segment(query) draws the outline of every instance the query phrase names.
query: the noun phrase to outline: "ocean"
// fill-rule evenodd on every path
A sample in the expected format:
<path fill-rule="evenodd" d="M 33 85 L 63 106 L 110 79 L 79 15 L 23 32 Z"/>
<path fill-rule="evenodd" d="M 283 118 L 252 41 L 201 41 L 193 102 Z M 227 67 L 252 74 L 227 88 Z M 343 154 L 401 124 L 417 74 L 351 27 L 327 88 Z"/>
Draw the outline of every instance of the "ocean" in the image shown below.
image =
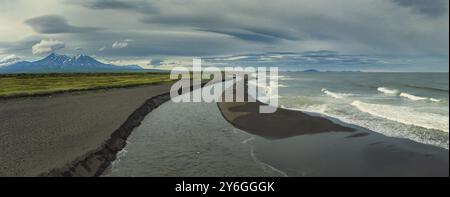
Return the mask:
<path fill-rule="evenodd" d="M 376 73 L 342 72 L 286 72 L 280 74 L 278 85 L 279 90 L 279 103 L 281 107 L 323 114 L 340 120 L 344 122 L 357 125 L 388 136 L 410 139 L 422 143 L 433 145 L 449 149 L 449 73 Z"/>
<path fill-rule="evenodd" d="M 321 73 L 309 72 L 284 72 L 280 74 L 278 83 L 271 84 L 279 88 L 279 103 L 281 107 L 309 112 L 330 117 L 335 120 L 354 125 L 361 132 L 368 132 L 365 128 L 375 132 L 366 137 L 354 138 L 343 132 L 335 132 L 297 136 L 284 139 L 272 140 L 251 134 L 234 127 L 222 117 L 216 103 L 176 103 L 169 101 L 152 111 L 132 133 L 127 142 L 127 146 L 118 154 L 118 158 L 102 176 L 217 176 L 222 177 L 245 176 L 336 176 L 420 176 L 427 175 L 428 169 L 436 163 L 442 169 L 442 163 L 448 165 L 448 144 L 449 134 L 448 73 Z"/>

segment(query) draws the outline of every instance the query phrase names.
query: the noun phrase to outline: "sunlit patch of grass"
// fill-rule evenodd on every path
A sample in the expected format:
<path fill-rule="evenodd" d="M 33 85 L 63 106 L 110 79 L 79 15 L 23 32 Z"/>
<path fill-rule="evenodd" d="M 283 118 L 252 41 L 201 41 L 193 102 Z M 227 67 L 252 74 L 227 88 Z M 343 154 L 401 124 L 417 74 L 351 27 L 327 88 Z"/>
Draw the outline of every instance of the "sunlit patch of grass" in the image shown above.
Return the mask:
<path fill-rule="evenodd" d="M 173 81 L 169 79 L 169 74 L 159 73 L 94 73 L 90 74 L 84 73 L 78 74 L 26 74 L 4 75 L 0 75 L 0 98 L 9 97 L 28 96 L 68 91 L 98 89 L 102 88 L 123 87 L 161 83 L 169 83 Z"/>

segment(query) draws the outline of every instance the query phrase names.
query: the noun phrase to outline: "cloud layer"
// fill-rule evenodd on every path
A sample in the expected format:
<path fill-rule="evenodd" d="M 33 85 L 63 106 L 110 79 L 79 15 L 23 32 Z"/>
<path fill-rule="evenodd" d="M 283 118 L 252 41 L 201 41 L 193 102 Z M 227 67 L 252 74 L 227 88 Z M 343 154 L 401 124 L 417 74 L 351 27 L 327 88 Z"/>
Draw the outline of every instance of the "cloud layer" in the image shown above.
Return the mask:
<path fill-rule="evenodd" d="M 0 2 L 0 30 L 0 53 L 15 54 L 26 57 L 32 56 L 29 47 L 42 40 L 62 40 L 68 44 L 60 52 L 69 53 L 79 53 L 78 48 L 83 48 L 82 52 L 110 59 L 152 59 L 169 56 L 203 57 L 276 52 L 287 52 L 300 53 L 310 51 L 335 51 L 341 54 L 362 54 L 368 57 L 392 57 L 401 59 L 434 58 L 442 63 L 441 69 L 447 69 L 449 48 L 448 42 L 449 29 L 448 8 L 449 4 L 447 0 L 424 1 L 420 0 L 284 0 L 277 1 L 265 0 L 169 0 L 163 1 L 141 0 L 43 0 L 35 7 L 32 0 L 19 0 L 12 2 Z"/>
<path fill-rule="evenodd" d="M 402 6 L 409 7 L 414 11 L 431 17 L 438 17 L 443 16 L 448 13 L 448 0 L 434 0 L 430 1 L 418 0 L 391 0 L 394 2 Z"/>
<path fill-rule="evenodd" d="M 104 10 L 122 10 L 134 12 L 141 12 L 146 13 L 153 12 L 157 11 L 157 8 L 153 6 L 151 2 L 143 0 L 89 0 L 80 0 L 82 1 L 77 0 L 76 4 L 77 3 L 79 3 L 83 6 L 87 8 L 93 9 Z M 75 1 L 71 2 L 75 4 Z"/>
<path fill-rule="evenodd" d="M 295 1 L 291 0 L 273 1 L 248 0 L 244 2 L 239 0 L 220 1 L 216 0 L 149 1 L 137 0 L 121 1 L 117 0 L 85 0 L 74 4 L 93 10 L 105 12 L 109 10 L 131 14 L 137 19 L 138 29 L 155 30 L 146 36 L 154 38 L 155 31 L 168 30 L 175 32 L 187 31 L 191 34 L 198 34 L 204 32 L 219 39 L 237 41 L 242 49 L 237 51 L 233 47 L 228 48 L 219 41 L 212 46 L 204 49 L 204 53 L 198 55 L 208 54 L 212 47 L 220 47 L 224 49 L 217 51 L 240 52 L 256 52 L 265 50 L 284 51 L 329 50 L 349 52 L 361 52 L 369 54 L 416 55 L 445 55 L 448 51 L 448 44 L 443 43 L 448 40 L 448 1 L 442 0 L 431 1 L 409 0 L 369 0 L 365 1 L 355 0 L 321 1 L 301 0 Z M 166 40 L 171 35 L 159 34 L 159 40 Z M 165 44 L 153 41 L 148 46 L 159 46 Z M 186 50 L 191 50 L 195 45 L 190 46 L 180 45 Z M 205 41 L 200 40 L 198 44 L 202 45 Z M 166 45 L 174 45 L 170 41 Z M 126 50 L 134 50 L 132 46 Z"/>
<path fill-rule="evenodd" d="M 15 55 L 16 54 L 13 54 L 6 56 L 2 58 L 0 58 L 0 67 L 8 65 L 21 61 L 21 58 Z"/>
<path fill-rule="evenodd" d="M 32 27 L 36 32 L 46 34 L 67 33 L 78 33 L 94 31 L 99 30 L 99 28 L 87 27 L 82 27 L 74 26 L 70 25 L 64 17 L 56 15 L 46 15 L 42 16 L 36 17 L 26 20 L 25 23 Z"/>
<path fill-rule="evenodd" d="M 112 46 L 113 49 L 117 49 L 126 48 L 128 46 L 128 42 L 122 41 L 117 41 L 113 43 Z"/>
<path fill-rule="evenodd" d="M 32 53 L 35 55 L 39 55 L 51 53 L 59 49 L 61 49 L 65 48 L 65 43 L 61 41 L 57 40 L 42 40 L 39 42 L 32 46 Z"/>

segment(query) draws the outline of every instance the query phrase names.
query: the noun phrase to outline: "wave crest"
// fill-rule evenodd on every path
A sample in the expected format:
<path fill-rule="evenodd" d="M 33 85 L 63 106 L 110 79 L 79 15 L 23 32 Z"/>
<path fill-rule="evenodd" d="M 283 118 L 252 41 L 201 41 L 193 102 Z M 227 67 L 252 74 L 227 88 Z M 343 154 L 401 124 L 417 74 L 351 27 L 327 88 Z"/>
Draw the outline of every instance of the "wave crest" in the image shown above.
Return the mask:
<path fill-rule="evenodd" d="M 380 92 L 387 94 L 399 94 L 399 90 L 395 89 L 390 89 L 383 87 L 379 87 L 376 89 Z"/>
<path fill-rule="evenodd" d="M 443 131 L 449 133 L 449 117 L 437 114 L 422 112 L 418 112 L 412 109 L 407 107 L 376 104 L 366 103 L 356 100 L 350 104 L 355 107 L 359 110 L 363 112 L 389 120 L 398 122 L 409 125 L 412 125 L 428 129 L 433 129 Z"/>
<path fill-rule="evenodd" d="M 410 94 L 402 92 L 399 96 L 407 98 L 414 101 L 425 100 L 427 99 L 427 97 L 423 97 L 417 96 Z"/>
<path fill-rule="evenodd" d="M 352 96 L 355 96 L 355 94 L 346 93 L 342 93 L 334 92 L 328 90 L 324 88 L 322 88 L 321 91 L 325 94 L 332 97 L 337 99 L 341 99 Z"/>
<path fill-rule="evenodd" d="M 413 101 L 419 101 L 428 100 L 434 102 L 438 102 L 442 101 L 440 99 L 425 97 L 418 96 L 410 94 L 403 92 L 399 94 L 399 96 L 407 98 Z"/>

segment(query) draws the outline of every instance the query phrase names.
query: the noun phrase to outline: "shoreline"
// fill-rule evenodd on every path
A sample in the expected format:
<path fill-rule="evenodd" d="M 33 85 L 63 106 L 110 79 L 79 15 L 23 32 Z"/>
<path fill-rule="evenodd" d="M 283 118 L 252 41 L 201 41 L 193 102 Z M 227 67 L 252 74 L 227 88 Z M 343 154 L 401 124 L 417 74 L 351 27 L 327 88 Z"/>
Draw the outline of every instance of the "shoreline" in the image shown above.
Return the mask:
<path fill-rule="evenodd" d="M 117 153 L 121 151 L 126 145 L 126 140 L 134 129 L 140 125 L 142 121 L 151 111 L 170 99 L 170 92 L 150 98 L 140 107 L 134 111 L 122 125 L 121 127 L 112 133 L 110 138 L 96 150 L 90 152 L 61 168 L 54 169 L 49 172 L 41 174 L 40 176 L 58 177 L 59 176 L 69 177 L 73 176 L 92 177 L 100 176 L 110 165 L 117 157 Z"/>
<path fill-rule="evenodd" d="M 58 170 L 61 177 L 64 169 L 74 169 L 75 165 L 82 162 L 105 148 L 106 143 L 110 143 L 110 147 L 114 147 L 111 133 L 139 123 L 135 123 L 131 121 L 138 119 L 143 107 L 156 107 L 152 102 L 160 102 L 161 97 L 170 92 L 170 84 L 153 84 L 137 87 L 117 88 L 89 91 L 79 91 L 68 93 L 59 93 L 46 97 L 29 97 L 0 100 L 0 137 L 4 143 L 0 144 L 0 176 L 56 176 Z M 78 174 L 94 175 L 98 174 L 97 170 L 101 168 L 99 163 L 91 159 L 89 164 L 85 164 L 89 173 L 83 172 Z"/>
<path fill-rule="evenodd" d="M 371 146 L 382 144 L 387 140 L 390 147 L 393 143 L 401 146 L 400 150 L 408 154 L 418 155 L 438 161 L 439 166 L 437 170 L 442 170 L 440 164 L 446 163 L 443 173 L 448 175 L 448 150 L 443 151 L 436 147 L 427 145 L 423 145 L 404 139 L 391 138 L 363 128 L 362 132 L 356 128 L 360 126 L 343 123 L 338 120 L 329 119 L 323 116 L 319 117 L 314 116 L 307 113 L 278 108 L 282 112 L 275 118 L 272 113 L 267 116 L 259 116 L 260 120 L 254 122 L 255 116 L 255 107 L 262 103 L 217 103 L 221 116 L 234 127 L 255 135 L 261 136 L 270 140 L 282 140 L 286 138 L 296 138 L 294 136 L 305 135 L 301 137 L 308 137 L 333 135 L 333 130 L 340 129 L 347 140 L 371 139 Z M 116 158 L 118 153 L 126 146 L 127 139 L 133 130 L 140 125 L 143 119 L 152 111 L 170 99 L 170 89 L 164 93 L 159 94 L 148 99 L 130 114 L 122 124 L 115 130 L 111 133 L 109 138 L 96 148 L 87 152 L 62 166 L 52 168 L 48 171 L 42 172 L 36 176 L 52 177 L 69 176 L 91 177 L 100 176 L 107 169 Z M 280 119 L 280 118 L 293 117 L 308 117 L 306 122 L 308 123 L 309 118 L 317 119 L 312 127 L 311 125 L 293 132 L 281 132 L 281 134 L 274 134 L 274 128 L 266 124 L 268 119 Z M 289 129 L 292 124 L 285 124 L 281 121 L 274 125 L 278 127 L 281 125 Z M 79 91 L 91 95 L 96 93 L 92 91 Z M 264 155 L 261 162 L 268 163 L 267 159 Z M 275 166 L 274 167 L 283 171 L 283 167 Z M 262 126 L 263 130 L 253 130 Z M 126 90 L 131 88 L 113 88 Z M 254 123 L 249 126 L 242 123 Z M 311 131 L 310 128 L 316 128 L 316 130 Z M 248 114 L 242 115 L 242 111 Z M 378 142 L 372 142 L 374 138 Z M 442 158 L 442 152 L 444 152 L 444 158 Z M 57 95 L 64 95 L 64 94 L 58 93 Z M 242 116 L 247 116 L 242 120 Z M 263 134 L 257 133 L 263 131 Z M 200 86 L 204 87 L 205 83 Z M 445 151 L 447 156 L 445 159 Z M 363 147 L 367 146 L 368 142 Z M 424 150 L 419 149 L 424 147 Z M 296 121 L 295 119 L 290 121 Z"/>
<path fill-rule="evenodd" d="M 168 92 L 155 96 L 145 101 L 145 103 L 135 110 L 119 128 L 113 132 L 108 140 L 107 140 L 96 149 L 87 153 L 62 167 L 55 168 L 47 172 L 41 174 L 38 176 L 51 177 L 96 177 L 101 176 L 104 172 L 117 158 L 118 153 L 125 148 L 128 138 L 136 127 L 138 127 L 147 115 L 164 103 L 170 100 L 170 90 Z M 194 86 L 190 86 L 190 91 L 194 90 Z M 207 84 L 205 83 L 201 83 L 201 88 Z"/>
<path fill-rule="evenodd" d="M 301 135 L 306 135 L 331 132 L 342 132 L 351 134 L 355 133 L 359 135 L 365 135 L 365 133 L 357 133 L 357 130 L 351 127 L 357 125 L 343 124 L 337 123 L 330 118 L 322 116 L 313 116 L 301 111 L 295 111 L 282 108 L 278 108 L 274 114 L 257 114 L 255 109 L 264 104 L 258 101 L 257 102 L 247 103 L 227 103 L 221 102 L 216 104 L 225 120 L 235 127 L 249 133 L 269 139 L 280 139 L 298 136 Z M 245 122 L 258 122 L 258 125 L 252 124 L 248 124 Z M 281 120 L 280 117 L 286 118 L 291 117 L 290 119 L 285 120 Z"/>
<path fill-rule="evenodd" d="M 276 135 L 277 131 L 283 131 L 286 125 L 290 125 L 289 121 L 279 121 L 269 128 L 265 119 L 249 115 L 242 115 L 242 111 L 237 113 L 230 111 L 228 106 L 217 103 L 222 115 L 233 127 L 254 135 L 258 136 L 258 140 L 254 141 L 256 151 L 255 156 L 262 162 L 284 172 L 289 176 L 336 177 L 362 177 L 403 177 L 407 176 L 418 177 L 444 177 L 449 175 L 449 158 L 447 149 L 431 145 L 418 143 L 408 139 L 389 137 L 356 125 L 352 125 L 338 120 L 332 121 L 338 124 L 355 129 L 354 131 L 346 132 L 325 129 L 323 132 L 306 132 L 292 128 L 290 135 Z M 283 112 L 273 115 L 274 119 L 284 119 L 293 114 Z M 252 108 L 252 104 L 244 106 L 241 110 Z M 306 116 L 296 110 L 298 116 Z"/>
<path fill-rule="evenodd" d="M 125 87 L 101 87 L 94 90 L 79 90 L 61 91 L 45 95 L 0 99 L 0 137 L 5 143 L 0 144 L 0 176 L 99 176 L 116 157 L 116 153 L 123 148 L 126 138 L 148 113 L 166 101 L 170 99 L 170 93 L 171 83 L 164 82 L 129 86 Z M 192 85 L 189 89 L 195 89 Z M 207 84 L 202 82 L 201 86 Z"/>
<path fill-rule="evenodd" d="M 224 119 L 236 128 L 260 137 L 254 143 L 256 147 L 256 155 L 260 161 L 284 172 L 289 176 L 388 176 L 448 176 L 449 172 L 448 167 L 449 163 L 448 150 L 440 147 L 419 143 L 408 139 L 389 137 L 368 129 L 319 114 L 311 114 L 300 111 L 285 109 L 278 107 L 276 112 L 271 114 L 259 114 L 258 110 L 260 105 L 267 105 L 260 102 L 223 102 L 217 104 Z M 228 91 L 232 91 L 231 87 Z"/>
<path fill-rule="evenodd" d="M 260 106 L 269 106 L 266 104 L 261 102 L 257 99 L 253 99 L 257 102 L 249 102 L 248 87 L 247 81 L 244 81 L 244 98 L 240 98 L 243 102 L 217 102 L 218 108 L 225 120 L 235 127 L 249 133 L 269 139 L 280 139 L 292 137 L 300 135 L 314 134 L 332 132 L 336 132 L 353 133 L 357 131 L 354 128 L 339 124 L 328 118 L 320 116 L 313 116 L 301 111 L 297 111 L 276 107 L 278 109 L 273 113 L 259 113 Z M 236 92 L 234 86 L 225 90 L 221 97 L 224 98 L 225 94 L 233 94 L 235 98 L 239 96 L 234 93 Z"/>

